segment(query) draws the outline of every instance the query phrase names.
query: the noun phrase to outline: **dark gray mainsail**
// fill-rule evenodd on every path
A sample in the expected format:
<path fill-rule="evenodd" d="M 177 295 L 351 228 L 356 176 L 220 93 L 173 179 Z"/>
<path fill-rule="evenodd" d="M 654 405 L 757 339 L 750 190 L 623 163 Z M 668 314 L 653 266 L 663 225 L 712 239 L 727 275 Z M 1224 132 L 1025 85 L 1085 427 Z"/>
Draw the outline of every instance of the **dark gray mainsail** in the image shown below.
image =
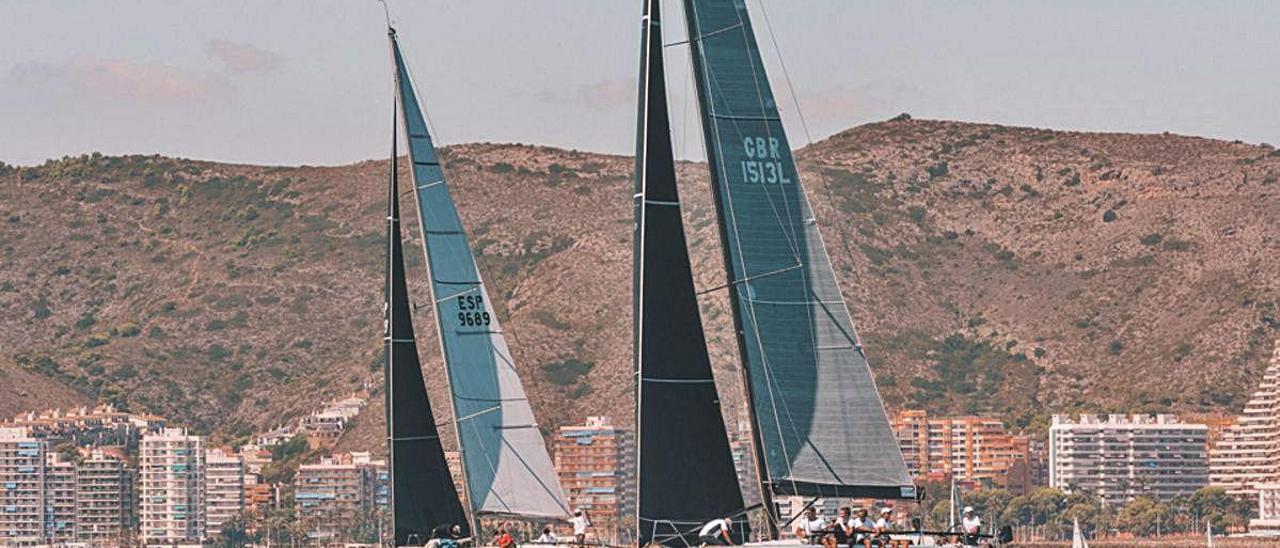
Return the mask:
<path fill-rule="evenodd" d="M 414 187 L 440 342 L 452 396 L 451 400 L 473 520 L 486 515 L 550 518 L 567 517 L 568 509 L 549 456 L 524 391 L 450 193 L 394 31 L 390 34 L 401 110 L 401 120 L 408 140 Z"/>
<path fill-rule="evenodd" d="M 391 491 L 392 527 L 396 546 L 426 543 L 433 528 L 442 525 L 457 524 L 469 531 L 467 519 L 451 476 L 424 382 L 416 346 L 404 269 L 400 219 L 395 126 L 393 122 L 387 218 L 386 282 L 384 296 L 384 391 Z"/>
<path fill-rule="evenodd" d="M 639 546 L 655 542 L 670 546 L 696 546 L 700 526 L 707 521 L 743 513 L 743 500 L 729 446 L 704 336 L 682 222 L 667 109 L 659 0 L 644 0 L 635 187 L 635 212 L 636 226 L 633 262 L 633 343 L 637 388 L 637 519 Z M 738 519 L 733 532 L 737 543 L 747 538 L 746 519 Z"/>
<path fill-rule="evenodd" d="M 745 368 L 758 456 L 763 456 L 765 473 L 761 479 L 765 501 L 772 494 L 838 497 L 913 498 L 916 493 L 882 404 L 800 181 L 760 54 L 744 0 L 684 0 L 697 91 L 739 345 Z"/>

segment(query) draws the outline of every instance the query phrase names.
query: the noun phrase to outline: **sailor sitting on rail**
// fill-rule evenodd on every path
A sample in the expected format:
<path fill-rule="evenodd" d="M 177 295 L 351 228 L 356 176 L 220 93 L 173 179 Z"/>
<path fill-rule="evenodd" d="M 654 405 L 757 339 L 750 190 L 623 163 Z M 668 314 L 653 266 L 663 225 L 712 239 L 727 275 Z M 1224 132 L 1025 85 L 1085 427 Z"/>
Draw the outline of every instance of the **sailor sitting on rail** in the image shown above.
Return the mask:
<path fill-rule="evenodd" d="M 874 524 L 872 528 L 873 534 L 869 536 L 870 545 L 879 546 L 904 546 L 909 545 L 909 541 L 894 540 L 889 536 L 894 527 L 893 508 L 886 507 L 881 509 L 880 513 L 880 517 Z"/>
<path fill-rule="evenodd" d="M 701 528 L 699 535 L 699 540 L 703 546 L 728 545 L 734 545 L 730 533 L 732 523 L 732 519 L 727 517 L 710 521 Z"/>
<path fill-rule="evenodd" d="M 852 536 L 853 534 L 852 523 L 853 518 L 849 507 L 841 507 L 838 511 L 838 516 L 827 529 L 827 534 L 822 541 L 824 546 L 831 548 L 847 544 L 852 545 Z"/>
<path fill-rule="evenodd" d="M 850 532 L 849 539 L 849 543 L 850 547 L 859 547 L 869 548 L 872 543 L 872 536 L 867 533 L 873 533 L 872 522 L 867 515 L 867 508 L 859 508 L 847 523 Z"/>
<path fill-rule="evenodd" d="M 811 507 L 805 511 L 804 517 L 800 518 L 795 529 L 795 533 L 796 537 L 802 539 L 808 544 L 820 544 L 827 525 L 824 519 L 818 516 L 817 511 Z"/>
<path fill-rule="evenodd" d="M 539 544 L 555 544 L 559 541 L 557 537 L 550 526 L 545 526 L 541 534 L 535 542 Z"/>

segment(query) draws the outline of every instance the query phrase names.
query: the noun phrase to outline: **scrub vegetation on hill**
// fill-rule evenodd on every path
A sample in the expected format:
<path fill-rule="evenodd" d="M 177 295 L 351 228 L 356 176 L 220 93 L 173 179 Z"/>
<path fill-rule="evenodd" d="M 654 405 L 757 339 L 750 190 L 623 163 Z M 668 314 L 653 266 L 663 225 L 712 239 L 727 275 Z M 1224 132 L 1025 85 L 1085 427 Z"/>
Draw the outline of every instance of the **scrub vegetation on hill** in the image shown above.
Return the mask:
<path fill-rule="evenodd" d="M 848 130 L 798 152 L 801 176 L 887 406 L 951 413 L 995 414 L 1016 428 L 1043 429 L 1053 412 L 1236 412 L 1259 377 L 1277 337 L 1280 293 L 1280 156 L 1270 147 L 1179 136 L 1077 133 L 900 118 Z M 38 167 L 0 166 L 0 414 L 104 400 L 235 440 L 315 409 L 315 403 L 380 378 L 386 161 L 335 167 L 260 167 L 147 156 L 108 157 L 96 154 L 50 161 Z M 442 150 L 449 180 L 543 431 L 598 413 L 626 426 L 631 420 L 631 159 L 523 145 L 472 144 Z M 704 165 L 680 164 L 682 199 L 698 288 L 722 287 L 725 279 Z M 448 409 L 413 205 L 404 197 L 406 252 L 419 344 L 439 421 L 447 420 Z M 728 417 L 743 412 L 731 323 L 723 290 L 703 294 L 703 320 Z M 377 447 L 381 396 L 348 436 Z"/>

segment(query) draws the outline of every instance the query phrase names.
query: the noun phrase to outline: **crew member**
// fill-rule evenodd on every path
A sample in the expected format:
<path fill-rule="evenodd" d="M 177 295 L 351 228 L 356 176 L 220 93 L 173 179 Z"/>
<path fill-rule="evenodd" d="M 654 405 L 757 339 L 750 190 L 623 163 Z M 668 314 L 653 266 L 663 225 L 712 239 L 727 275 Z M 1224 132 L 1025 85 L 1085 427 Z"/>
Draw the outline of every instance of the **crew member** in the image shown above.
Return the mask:
<path fill-rule="evenodd" d="M 586 513 L 580 509 L 574 511 L 574 516 L 570 521 L 573 527 L 575 543 L 578 546 L 584 546 L 586 538 L 587 531 L 590 525 L 590 521 Z"/>
<path fill-rule="evenodd" d="M 867 508 L 860 508 L 856 510 L 854 517 L 849 522 L 852 535 L 851 538 L 851 546 L 859 545 L 865 548 L 871 548 L 872 544 L 872 536 L 868 534 L 874 531 Z"/>
<path fill-rule="evenodd" d="M 963 510 L 961 526 L 963 537 L 962 542 L 966 545 L 977 545 L 979 538 L 978 536 L 981 532 L 982 523 L 980 518 L 974 513 L 974 509 L 967 505 Z"/>
<path fill-rule="evenodd" d="M 803 540 L 808 544 L 820 544 L 826 525 L 825 520 L 818 516 L 816 510 L 811 507 L 806 510 L 804 515 L 796 526 L 795 533 L 797 537 Z"/>
<path fill-rule="evenodd" d="M 732 519 L 728 517 L 712 520 L 704 525 L 701 529 L 699 535 L 699 540 L 703 546 L 728 545 L 732 545 L 733 543 L 730 533 L 732 523 Z"/>

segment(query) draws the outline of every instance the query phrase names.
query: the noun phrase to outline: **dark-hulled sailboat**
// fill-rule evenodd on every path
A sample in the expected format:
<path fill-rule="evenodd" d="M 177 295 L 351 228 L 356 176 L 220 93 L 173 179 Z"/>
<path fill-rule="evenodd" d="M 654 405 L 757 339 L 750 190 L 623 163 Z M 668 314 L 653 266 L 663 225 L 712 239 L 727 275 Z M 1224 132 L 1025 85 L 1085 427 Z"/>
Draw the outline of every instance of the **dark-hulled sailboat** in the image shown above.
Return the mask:
<path fill-rule="evenodd" d="M 633 311 L 634 360 L 637 379 L 637 445 L 640 449 L 637 474 L 639 546 L 655 542 L 672 545 L 697 545 L 697 526 L 709 520 L 742 513 L 743 499 L 730 451 L 700 317 L 682 223 L 670 134 L 663 68 L 660 0 L 646 0 L 642 35 L 639 120 L 636 169 Z M 735 528 L 738 543 L 745 538 L 745 527 Z M 736 523 L 745 526 L 745 518 Z"/>
<path fill-rule="evenodd" d="M 565 500 L 462 226 L 394 30 L 389 29 L 400 119 L 407 140 L 413 186 L 437 326 L 462 464 L 470 519 L 456 519 L 462 508 L 450 477 L 427 400 L 414 348 L 399 248 L 398 221 L 390 221 L 389 278 L 398 277 L 397 285 L 388 290 L 393 298 L 403 294 L 403 317 L 392 314 L 388 329 L 388 423 L 390 432 L 393 517 L 397 545 L 407 543 L 415 533 L 424 542 L 423 528 L 452 523 L 474 530 L 482 517 L 506 517 L 542 520 L 568 517 Z M 397 218 L 395 170 L 393 166 L 390 217 Z M 399 303 L 393 302 L 387 309 L 398 310 Z"/>
<path fill-rule="evenodd" d="M 764 539 L 776 538 L 778 525 L 773 496 L 914 499 L 917 494 L 890 426 L 800 180 L 761 58 L 745 0 L 683 0 L 685 19 L 733 315 L 751 421 L 754 454 L 768 526 Z M 660 0 L 646 0 L 638 169 L 636 271 L 638 402 L 641 432 L 638 441 L 640 539 L 647 539 L 644 524 L 689 518 L 664 500 L 668 483 L 695 484 L 719 492 L 721 479 L 693 476 L 686 461 L 673 462 L 662 453 L 671 449 L 644 433 L 678 431 L 688 417 L 672 417 L 652 408 L 673 405 L 672 387 L 660 392 L 648 379 L 648 370 L 661 366 L 664 378 L 704 378 L 700 359 L 688 347 L 683 358 L 659 366 L 644 353 L 663 342 L 642 329 L 655 324 L 697 321 L 697 315 L 676 307 L 643 309 L 659 279 L 648 267 L 658 246 L 684 247 L 684 241 L 656 227 L 660 205 L 649 205 L 648 199 L 675 201 L 674 183 L 669 194 L 659 194 L 654 173 L 675 173 L 666 166 L 672 163 L 665 108 L 649 108 L 662 93 L 661 34 L 655 8 Z M 691 532 L 686 524 L 682 535 L 653 538 L 662 544 L 683 546 Z M 666 250 L 670 263 L 687 262 L 687 257 Z M 715 435 L 713 460 L 720 461 L 721 437 Z M 686 395 L 682 406 L 701 402 L 702 394 Z M 741 504 L 741 495 L 716 501 L 720 505 Z"/>

